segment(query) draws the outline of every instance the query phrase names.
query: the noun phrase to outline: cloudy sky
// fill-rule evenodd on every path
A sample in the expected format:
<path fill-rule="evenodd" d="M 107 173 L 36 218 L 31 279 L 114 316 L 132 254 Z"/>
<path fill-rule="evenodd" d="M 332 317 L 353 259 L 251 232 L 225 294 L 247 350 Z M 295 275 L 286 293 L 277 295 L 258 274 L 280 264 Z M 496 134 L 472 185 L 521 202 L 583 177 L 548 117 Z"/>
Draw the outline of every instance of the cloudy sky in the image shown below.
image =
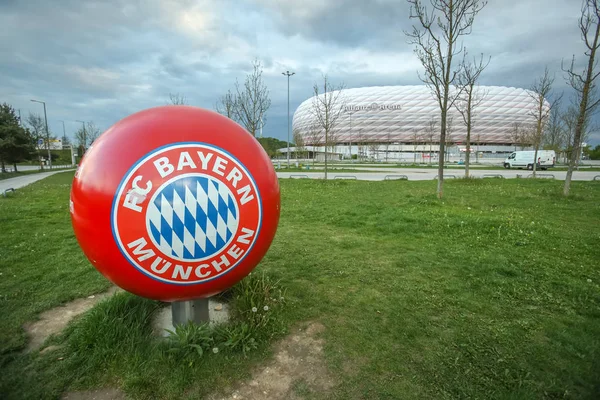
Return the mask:
<path fill-rule="evenodd" d="M 62 135 L 61 119 L 65 121 L 67 134 L 71 135 L 80 126 L 74 120 L 94 121 L 103 131 L 127 115 L 148 107 L 166 104 L 170 92 L 184 94 L 191 105 L 213 109 L 216 99 L 231 88 L 236 78 L 243 80 L 255 58 L 265 65 L 264 76 L 272 101 L 263 135 L 286 138 L 287 98 L 286 77 L 280 73 L 288 69 L 297 73 L 290 80 L 291 111 L 311 95 L 312 85 L 326 72 L 334 83 L 343 82 L 348 88 L 377 85 L 419 84 L 417 73 L 421 68 L 402 31 L 411 27 L 408 4 L 402 0 L 49 0 L 0 0 L 0 100 L 10 103 L 25 116 L 30 112 L 43 113 L 41 105 L 28 101 L 35 98 L 47 102 L 50 129 L 56 134 Z M 542 74 L 546 64 L 556 75 L 555 90 L 569 95 L 560 67 L 561 60 L 584 53 L 577 25 L 581 4 L 579 0 L 491 0 L 476 20 L 473 33 L 463 40 L 470 53 L 491 55 L 492 62 L 482 77 L 481 84 L 528 88 Z M 595 135 L 592 142 L 600 143 L 600 135 Z"/>

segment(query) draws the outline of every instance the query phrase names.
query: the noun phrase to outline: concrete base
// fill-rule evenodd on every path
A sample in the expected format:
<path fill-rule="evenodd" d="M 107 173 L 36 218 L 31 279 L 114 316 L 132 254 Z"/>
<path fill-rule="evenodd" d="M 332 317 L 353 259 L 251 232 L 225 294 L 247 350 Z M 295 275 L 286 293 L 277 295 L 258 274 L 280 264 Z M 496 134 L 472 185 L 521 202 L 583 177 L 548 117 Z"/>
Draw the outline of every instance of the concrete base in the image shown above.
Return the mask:
<path fill-rule="evenodd" d="M 167 337 L 170 335 L 167 330 L 175 331 L 172 321 L 172 311 L 170 303 L 168 306 L 162 308 L 154 315 L 152 324 L 154 333 L 156 336 Z M 226 323 L 229 319 L 229 312 L 228 305 L 211 298 L 209 300 L 209 316 L 210 324 Z"/>

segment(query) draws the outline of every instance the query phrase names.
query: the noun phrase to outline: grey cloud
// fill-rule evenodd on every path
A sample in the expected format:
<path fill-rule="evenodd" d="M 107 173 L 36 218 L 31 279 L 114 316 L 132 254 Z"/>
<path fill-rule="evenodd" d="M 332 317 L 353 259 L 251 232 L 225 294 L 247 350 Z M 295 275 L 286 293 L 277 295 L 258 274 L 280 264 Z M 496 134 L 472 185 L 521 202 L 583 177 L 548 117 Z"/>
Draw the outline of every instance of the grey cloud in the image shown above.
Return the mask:
<path fill-rule="evenodd" d="M 54 132 L 63 130 L 58 120 L 94 120 L 104 129 L 130 113 L 167 102 L 169 92 L 180 92 L 194 105 L 212 108 L 216 99 L 232 87 L 237 77 L 242 82 L 254 58 L 260 59 L 265 67 L 264 77 L 271 94 L 272 103 L 264 135 L 284 138 L 287 134 L 287 82 L 280 72 L 289 69 L 297 73 L 290 80 L 290 103 L 291 111 L 312 94 L 312 87 L 326 71 L 333 83 L 345 82 L 347 87 L 404 84 L 419 84 L 412 49 L 403 33 L 412 23 L 408 16 L 408 4 L 402 0 L 359 1 L 355 0 L 222 0 L 150 0 L 146 1 L 114 0 L 30 0 L 24 1 L 0 0 L 0 92 L 3 98 L 23 110 L 41 111 L 28 99 L 37 98 L 48 101 L 49 122 Z M 473 34 L 463 39 L 471 54 L 492 54 L 492 63 L 481 79 L 483 84 L 528 87 L 548 63 L 555 72 L 557 90 L 565 89 L 559 62 L 576 54 L 578 65 L 583 63 L 582 52 L 576 22 L 580 7 L 572 0 L 504 0 L 489 3 L 477 20 Z M 415 67 L 409 72 L 393 71 L 397 62 L 399 71 L 407 71 L 404 62 Z M 69 122 L 66 130 L 77 128 L 77 124 Z"/>
<path fill-rule="evenodd" d="M 344 46 L 366 45 L 391 48 L 404 47 L 406 41 L 402 29 L 408 27 L 409 7 L 405 1 L 391 0 L 376 0 L 372 1 L 354 0 L 335 0 L 327 1 L 305 0 L 295 0 L 282 2 L 277 0 L 249 0 L 271 14 L 277 22 L 279 29 L 287 35 L 301 35 L 311 40 L 330 42 Z"/>

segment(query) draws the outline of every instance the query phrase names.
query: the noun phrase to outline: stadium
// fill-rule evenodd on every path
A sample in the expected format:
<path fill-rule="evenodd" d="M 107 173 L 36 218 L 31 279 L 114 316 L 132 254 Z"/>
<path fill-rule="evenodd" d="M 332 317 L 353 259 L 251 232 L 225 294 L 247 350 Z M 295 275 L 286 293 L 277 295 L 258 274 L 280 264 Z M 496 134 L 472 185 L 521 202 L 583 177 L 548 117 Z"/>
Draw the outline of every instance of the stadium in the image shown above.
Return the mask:
<path fill-rule="evenodd" d="M 383 161 L 397 161 L 408 160 L 419 162 L 436 161 L 439 150 L 439 123 L 440 113 L 437 101 L 428 86 L 388 86 L 345 89 L 339 95 L 336 110 L 342 110 L 328 139 L 331 159 L 344 159 L 353 158 Z M 512 87 L 490 86 L 480 86 L 477 93 L 481 98 L 479 105 L 474 109 L 473 124 L 471 132 L 471 151 L 475 158 L 504 158 L 506 154 L 519 149 L 527 149 L 531 144 L 524 141 L 522 132 L 534 126 L 536 105 L 535 95 L 528 90 Z M 302 149 L 316 158 L 323 158 L 325 138 L 314 111 L 314 96 L 303 102 L 294 113 L 292 126 L 297 149 L 291 151 Z M 447 156 L 449 160 L 461 160 L 465 154 L 466 127 L 458 110 L 454 107 L 449 110 L 447 137 Z M 333 99 L 337 92 L 332 92 Z"/>

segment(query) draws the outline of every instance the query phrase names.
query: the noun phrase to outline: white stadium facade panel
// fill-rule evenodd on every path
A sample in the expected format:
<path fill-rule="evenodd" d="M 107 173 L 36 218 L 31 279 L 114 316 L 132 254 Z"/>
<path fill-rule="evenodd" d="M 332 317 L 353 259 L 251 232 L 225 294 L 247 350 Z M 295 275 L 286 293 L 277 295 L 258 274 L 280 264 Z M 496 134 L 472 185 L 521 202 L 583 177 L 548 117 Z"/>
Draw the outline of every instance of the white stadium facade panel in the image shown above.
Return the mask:
<path fill-rule="evenodd" d="M 337 107 L 341 107 L 342 111 L 333 131 L 334 142 L 340 144 L 356 142 L 371 143 L 438 143 L 440 111 L 437 101 L 428 86 L 388 86 L 345 89 L 339 97 Z M 532 92 L 521 88 L 493 86 L 479 86 L 478 93 L 483 95 L 481 102 L 474 110 L 474 120 L 470 142 L 491 145 L 509 145 L 513 143 L 515 122 L 522 128 L 532 127 L 535 122 L 536 101 Z M 316 120 L 313 103 L 314 96 L 301 103 L 295 112 L 293 118 L 293 130 L 302 136 L 306 145 L 323 145 L 324 135 Z M 451 120 L 449 143 L 464 144 L 466 137 L 466 127 L 458 110 L 454 107 L 448 112 Z M 432 119 L 436 121 L 435 133 L 431 136 L 429 126 Z M 545 108 L 550 107 L 546 101 Z"/>

